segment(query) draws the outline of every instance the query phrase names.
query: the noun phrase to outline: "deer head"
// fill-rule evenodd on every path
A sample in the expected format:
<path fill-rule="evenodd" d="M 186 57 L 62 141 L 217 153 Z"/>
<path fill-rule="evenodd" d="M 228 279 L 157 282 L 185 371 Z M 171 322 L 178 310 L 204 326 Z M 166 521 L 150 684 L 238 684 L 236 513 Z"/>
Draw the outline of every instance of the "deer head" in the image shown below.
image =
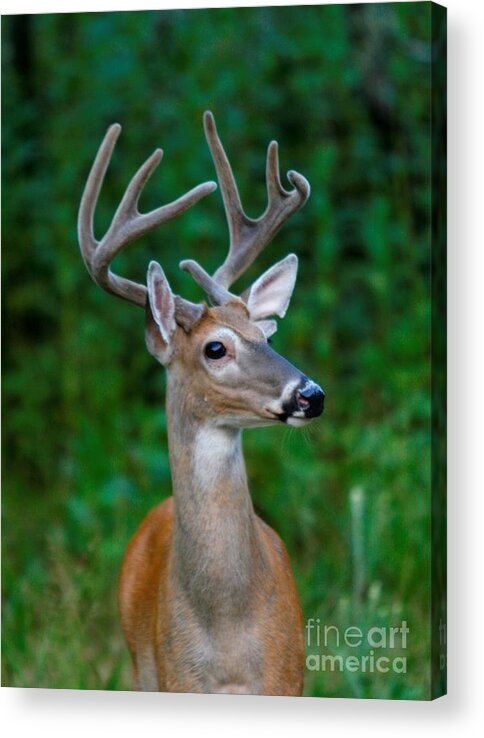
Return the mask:
<path fill-rule="evenodd" d="M 99 193 L 120 129 L 117 123 L 109 128 L 92 167 L 81 202 L 78 225 L 80 247 L 88 271 L 96 283 L 107 291 L 146 309 L 146 342 L 149 351 L 167 370 L 186 413 L 221 426 L 246 427 L 282 422 L 292 425 L 302 425 L 323 412 L 324 393 L 320 387 L 273 350 L 266 340 L 278 329 L 274 316 L 284 317 L 295 285 L 298 261 L 293 253 L 270 268 L 239 296 L 229 292 L 230 287 L 249 267 L 291 214 L 303 206 L 310 194 L 309 182 L 294 170 L 286 174 L 294 189 L 286 191 L 280 182 L 277 143 L 271 142 L 268 149 L 266 171 L 268 205 L 262 216 L 255 221 L 244 213 L 232 170 L 218 135 L 212 113 L 206 112 L 204 118 L 205 132 L 220 183 L 230 234 L 230 244 L 226 260 L 211 277 L 195 260 L 181 261 L 180 267 L 191 274 L 207 295 L 210 305 L 193 303 L 173 293 L 161 266 L 153 260 L 149 266 L 146 286 L 116 275 L 110 269 L 111 261 L 128 243 L 183 212 L 216 188 L 214 181 L 200 184 L 178 199 L 147 214 L 140 214 L 137 205 L 142 189 L 161 159 L 162 151 L 157 149 L 132 178 L 104 239 L 96 241 L 93 231 L 93 216 Z"/>

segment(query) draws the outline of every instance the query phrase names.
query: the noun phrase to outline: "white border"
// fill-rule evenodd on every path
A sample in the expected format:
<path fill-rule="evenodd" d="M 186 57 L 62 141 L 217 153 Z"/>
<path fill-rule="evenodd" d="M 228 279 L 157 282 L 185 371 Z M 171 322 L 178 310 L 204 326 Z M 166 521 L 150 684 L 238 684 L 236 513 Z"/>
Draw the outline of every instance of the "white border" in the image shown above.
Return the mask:
<path fill-rule="evenodd" d="M 484 204 L 482 184 L 484 114 L 482 72 L 484 68 L 483 0 L 447 0 L 449 31 L 449 455 L 449 696 L 434 703 L 423 703 L 318 699 L 296 699 L 150 694 L 14 689 L 0 690 L 0 718 L 10 736 L 44 735 L 74 738 L 88 734 L 120 737 L 144 734 L 167 736 L 187 732 L 199 735 L 244 735 L 254 731 L 285 736 L 382 736 L 455 736 L 460 729 L 467 736 L 479 735 L 483 685 L 482 668 L 484 664 L 482 619 L 484 488 L 483 467 L 484 369 L 483 350 L 484 242 L 481 223 Z M 3 0 L 2 13 L 60 12 L 195 7 L 254 6 L 272 3 L 250 2 L 142 2 L 138 8 L 125 0 L 74 0 L 34 2 L 25 0 Z M 294 5 L 298 2 L 275 2 L 279 5 Z"/>

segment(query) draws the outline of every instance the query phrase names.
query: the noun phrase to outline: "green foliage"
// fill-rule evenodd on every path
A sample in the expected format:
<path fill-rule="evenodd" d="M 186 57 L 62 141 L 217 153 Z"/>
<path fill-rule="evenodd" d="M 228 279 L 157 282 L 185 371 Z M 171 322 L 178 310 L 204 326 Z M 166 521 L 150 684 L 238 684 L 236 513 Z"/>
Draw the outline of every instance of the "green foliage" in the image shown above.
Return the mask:
<path fill-rule="evenodd" d="M 247 281 L 292 250 L 301 257 L 300 277 L 291 308 L 275 339 L 275 348 L 325 386 L 328 411 L 305 432 L 277 428 L 246 432 L 246 454 L 255 505 L 264 519 L 281 533 L 291 555 L 306 616 L 337 624 L 391 624 L 405 617 L 411 627 L 408 675 L 308 674 L 307 695 L 421 698 L 428 696 L 429 624 L 429 334 L 430 4 L 402 4 L 21 16 L 3 18 L 4 257 L 3 262 L 4 312 L 3 681 L 12 686 L 129 689 L 129 664 L 116 610 L 116 576 L 127 541 L 151 506 L 170 493 L 162 371 L 144 349 L 142 312 L 109 297 L 89 281 L 76 244 L 76 211 L 90 164 L 107 125 L 118 120 L 124 127 L 101 197 L 95 229 L 103 233 L 129 177 L 156 146 L 164 146 L 165 159 L 143 196 L 142 209 L 154 207 L 215 176 L 200 124 L 203 110 L 212 109 L 233 164 L 248 213 L 256 214 L 264 208 L 264 148 L 272 137 L 281 143 L 281 168 L 303 171 L 314 188 L 309 204 L 289 222 L 247 277 Z M 222 260 L 228 239 L 220 196 L 216 194 L 128 249 L 116 262 L 117 270 L 142 281 L 150 257 L 161 260 L 175 291 L 200 300 L 198 288 L 176 267 L 180 258 L 194 256 L 210 271 Z M 361 489 L 362 519 L 355 548 L 350 491 Z"/>

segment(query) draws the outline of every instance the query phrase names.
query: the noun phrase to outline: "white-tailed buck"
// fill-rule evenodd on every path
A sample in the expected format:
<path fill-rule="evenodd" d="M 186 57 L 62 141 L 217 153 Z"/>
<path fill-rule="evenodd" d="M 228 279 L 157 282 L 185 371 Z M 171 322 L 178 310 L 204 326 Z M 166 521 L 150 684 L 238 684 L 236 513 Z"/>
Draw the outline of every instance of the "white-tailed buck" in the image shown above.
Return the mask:
<path fill-rule="evenodd" d="M 173 495 L 150 512 L 129 543 L 121 570 L 119 597 L 122 623 L 133 661 L 136 684 L 140 690 L 281 695 L 300 695 L 303 687 L 304 648 L 300 606 L 286 550 L 279 536 L 255 514 L 248 488 L 241 443 L 241 428 L 278 424 L 301 426 L 322 413 L 324 394 L 320 387 L 268 346 L 267 338 L 277 329 L 273 316 L 284 317 L 296 280 L 297 258 L 292 254 L 273 266 L 239 297 L 229 291 L 287 219 L 306 202 L 310 184 L 294 170 L 287 174 L 294 189 L 287 191 L 281 186 L 276 142 L 269 144 L 267 159 L 268 208 L 258 220 L 249 219 L 243 211 L 233 174 L 210 113 L 204 114 L 205 131 L 221 187 L 230 233 L 230 247 L 225 261 L 211 277 L 195 260 L 182 261 L 180 267 L 189 272 L 208 295 L 211 306 L 193 303 L 173 293 L 159 263 L 150 262 L 146 286 L 115 275 L 109 268 L 114 257 L 131 241 L 186 210 L 216 188 L 214 181 L 201 184 L 176 200 L 144 215 L 136 208 L 141 191 L 163 155 L 157 149 L 131 180 L 105 237 L 97 242 L 93 232 L 93 215 L 100 190 L 121 126 L 111 125 L 94 161 L 80 206 L 78 228 L 81 251 L 90 275 L 101 288 L 146 309 L 146 342 L 149 351 L 167 370 L 166 406 Z"/>

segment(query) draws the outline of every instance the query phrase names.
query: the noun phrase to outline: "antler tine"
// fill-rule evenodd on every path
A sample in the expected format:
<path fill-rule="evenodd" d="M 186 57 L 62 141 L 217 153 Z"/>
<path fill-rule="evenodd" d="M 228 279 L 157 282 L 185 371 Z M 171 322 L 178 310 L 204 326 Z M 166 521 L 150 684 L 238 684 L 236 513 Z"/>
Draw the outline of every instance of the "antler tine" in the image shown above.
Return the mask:
<path fill-rule="evenodd" d="M 143 188 L 161 160 L 163 153 L 161 149 L 155 150 L 133 177 L 128 186 L 107 232 L 101 241 L 97 241 L 94 236 L 93 223 L 94 214 L 101 187 L 121 128 L 118 124 L 114 124 L 108 130 L 100 147 L 88 178 L 81 202 L 78 221 L 78 233 L 81 252 L 88 270 L 95 282 L 107 291 L 140 306 L 145 307 L 147 291 L 146 286 L 114 274 L 110 269 L 110 264 L 114 258 L 127 244 L 182 213 L 216 188 L 216 183 L 211 182 L 202 183 L 172 202 L 145 214 L 139 213 L 137 205 Z"/>
<path fill-rule="evenodd" d="M 78 217 L 78 237 L 81 251 L 86 267 L 90 273 L 90 259 L 97 246 L 97 242 L 94 237 L 93 226 L 94 214 L 99 194 L 116 142 L 122 127 L 118 124 L 113 124 L 108 129 L 91 168 L 81 200 Z"/>
<path fill-rule="evenodd" d="M 193 278 L 202 288 L 206 293 L 211 301 L 212 305 L 223 305 L 231 300 L 238 299 L 217 282 L 194 260 L 184 260 L 178 265 L 181 269 L 190 273 Z"/>
<path fill-rule="evenodd" d="M 224 262 L 213 275 L 213 279 L 227 289 L 246 271 L 266 245 L 271 241 L 286 220 L 295 212 L 304 205 L 310 194 L 310 185 L 302 175 L 292 170 L 287 173 L 288 179 L 295 189 L 286 191 L 281 184 L 279 170 L 277 143 L 274 141 L 269 144 L 267 155 L 266 174 L 268 197 L 268 205 L 262 216 L 255 220 L 250 218 L 244 213 L 231 167 L 217 132 L 215 121 L 211 112 L 207 111 L 204 116 L 205 133 L 215 166 L 222 192 L 230 236 L 229 252 Z"/>

